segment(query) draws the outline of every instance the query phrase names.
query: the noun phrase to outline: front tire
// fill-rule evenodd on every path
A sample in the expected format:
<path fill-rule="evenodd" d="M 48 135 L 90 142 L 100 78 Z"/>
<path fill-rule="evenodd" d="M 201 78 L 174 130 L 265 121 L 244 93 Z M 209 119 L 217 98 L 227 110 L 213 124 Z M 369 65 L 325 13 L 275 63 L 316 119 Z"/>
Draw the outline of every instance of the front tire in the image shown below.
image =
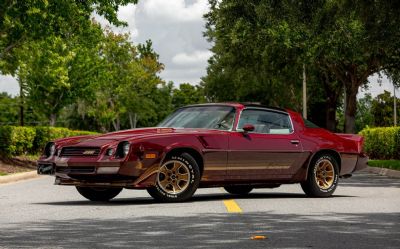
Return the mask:
<path fill-rule="evenodd" d="M 238 195 L 246 195 L 250 193 L 253 189 L 253 187 L 249 186 L 227 186 L 223 188 L 228 192 L 228 193 Z"/>
<path fill-rule="evenodd" d="M 199 167 L 195 159 L 189 153 L 183 153 L 178 155 L 174 155 L 169 158 L 161 165 L 156 178 L 156 186 L 147 189 L 148 193 L 156 200 L 162 202 L 181 202 L 190 199 L 198 188 L 200 181 L 200 172 Z"/>
<path fill-rule="evenodd" d="M 122 190 L 122 188 L 107 188 L 83 187 L 77 186 L 76 188 L 77 190 L 82 196 L 91 201 L 108 201 L 112 199 L 118 195 Z"/>
<path fill-rule="evenodd" d="M 301 183 L 301 187 L 308 197 L 330 197 L 334 192 L 338 184 L 339 173 L 339 169 L 338 164 L 335 158 L 329 154 L 323 154 L 312 160 L 308 171 L 307 180 Z"/>

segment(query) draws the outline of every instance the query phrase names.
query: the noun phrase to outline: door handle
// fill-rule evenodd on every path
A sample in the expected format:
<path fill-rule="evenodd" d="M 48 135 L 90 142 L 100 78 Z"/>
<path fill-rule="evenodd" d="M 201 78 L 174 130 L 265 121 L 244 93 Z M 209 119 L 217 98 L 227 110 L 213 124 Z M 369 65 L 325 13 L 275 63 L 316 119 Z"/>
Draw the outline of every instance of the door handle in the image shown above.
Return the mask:
<path fill-rule="evenodd" d="M 298 140 L 292 140 L 290 141 L 292 144 L 296 144 L 296 145 L 300 143 L 300 141 Z"/>

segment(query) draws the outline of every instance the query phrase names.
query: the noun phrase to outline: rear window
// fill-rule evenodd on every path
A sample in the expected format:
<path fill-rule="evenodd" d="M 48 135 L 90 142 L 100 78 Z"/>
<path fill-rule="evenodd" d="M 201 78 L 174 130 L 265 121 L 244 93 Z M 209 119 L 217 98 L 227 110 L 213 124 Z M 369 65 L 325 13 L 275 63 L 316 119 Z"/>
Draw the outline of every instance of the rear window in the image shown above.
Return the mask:
<path fill-rule="evenodd" d="M 318 126 L 312 122 L 308 120 L 303 118 L 303 122 L 304 120 L 305 127 L 310 128 L 321 128 Z"/>

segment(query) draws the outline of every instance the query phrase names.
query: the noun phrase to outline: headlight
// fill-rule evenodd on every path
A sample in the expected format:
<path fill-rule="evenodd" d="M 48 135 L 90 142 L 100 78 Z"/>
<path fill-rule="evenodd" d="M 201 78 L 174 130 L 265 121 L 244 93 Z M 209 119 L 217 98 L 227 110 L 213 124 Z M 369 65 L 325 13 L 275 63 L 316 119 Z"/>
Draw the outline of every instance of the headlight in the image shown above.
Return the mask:
<path fill-rule="evenodd" d="M 111 148 L 107 150 L 106 153 L 107 156 L 112 156 L 114 152 L 114 149 Z"/>
<path fill-rule="evenodd" d="M 53 142 L 49 142 L 48 144 L 47 142 L 45 149 L 45 153 L 46 157 L 49 157 L 54 155 L 55 153 L 55 144 Z"/>
<path fill-rule="evenodd" d="M 116 158 L 124 158 L 129 153 L 130 147 L 130 143 L 126 141 L 122 142 L 120 142 L 117 147 Z"/>
<path fill-rule="evenodd" d="M 125 156 L 129 153 L 130 145 L 129 143 L 124 143 L 123 148 L 123 152 Z"/>

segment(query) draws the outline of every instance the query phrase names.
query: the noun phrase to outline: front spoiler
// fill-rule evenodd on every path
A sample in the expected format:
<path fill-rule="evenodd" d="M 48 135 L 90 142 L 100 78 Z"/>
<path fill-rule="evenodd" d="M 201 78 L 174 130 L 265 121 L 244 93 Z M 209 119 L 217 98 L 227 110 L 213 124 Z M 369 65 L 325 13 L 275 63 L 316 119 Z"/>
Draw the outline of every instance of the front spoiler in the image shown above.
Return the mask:
<path fill-rule="evenodd" d="M 143 173 L 139 176 L 129 176 L 118 174 L 102 174 L 94 173 L 86 174 L 82 173 L 76 174 L 69 172 L 64 171 L 63 173 L 59 173 L 56 169 L 56 174 L 55 185 L 71 185 L 75 186 L 96 187 L 102 186 L 103 187 L 113 187 L 136 188 L 147 188 L 155 185 L 158 169 L 158 165 L 154 165 L 149 168 Z"/>

